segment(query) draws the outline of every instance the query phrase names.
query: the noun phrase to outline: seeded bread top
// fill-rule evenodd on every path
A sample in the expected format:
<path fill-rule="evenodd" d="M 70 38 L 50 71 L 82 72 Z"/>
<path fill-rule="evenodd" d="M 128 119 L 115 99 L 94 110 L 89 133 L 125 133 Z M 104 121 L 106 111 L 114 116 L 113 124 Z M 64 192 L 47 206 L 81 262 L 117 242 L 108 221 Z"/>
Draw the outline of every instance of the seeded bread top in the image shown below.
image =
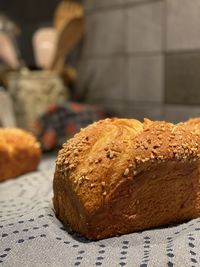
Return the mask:
<path fill-rule="evenodd" d="M 93 124 L 84 129 L 79 133 L 65 143 L 58 156 L 56 166 L 56 171 L 63 179 L 68 181 L 72 189 L 75 193 L 86 212 L 91 213 L 95 211 L 95 207 L 97 207 L 111 198 L 118 186 L 124 183 L 125 179 L 133 179 L 140 172 L 149 168 L 154 164 L 167 161 L 194 161 L 199 160 L 200 156 L 199 141 L 198 135 L 192 131 L 190 127 L 186 127 L 182 124 L 175 125 L 171 123 L 163 122 L 153 122 L 147 119 L 142 123 L 136 120 L 122 119 L 115 118 L 103 120 Z"/>

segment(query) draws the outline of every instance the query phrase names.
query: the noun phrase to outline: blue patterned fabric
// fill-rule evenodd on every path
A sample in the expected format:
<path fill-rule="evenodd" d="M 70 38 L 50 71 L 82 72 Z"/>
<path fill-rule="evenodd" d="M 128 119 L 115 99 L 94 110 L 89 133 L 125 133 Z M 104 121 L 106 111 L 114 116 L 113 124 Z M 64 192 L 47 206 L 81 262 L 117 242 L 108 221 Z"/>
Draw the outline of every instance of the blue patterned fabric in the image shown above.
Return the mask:
<path fill-rule="evenodd" d="M 63 267 L 80 266 L 89 267 L 93 266 L 112 267 L 120 266 L 141 267 L 196 267 L 200 266 L 200 218 L 172 227 L 140 232 L 107 239 L 96 242 L 89 241 L 77 235 L 72 234 L 67 231 L 59 220 L 54 215 L 52 204 L 52 182 L 55 165 L 55 158 L 46 158 L 41 164 L 38 171 L 30 174 L 24 175 L 16 179 L 0 183 L 0 266 L 13 267 Z"/>

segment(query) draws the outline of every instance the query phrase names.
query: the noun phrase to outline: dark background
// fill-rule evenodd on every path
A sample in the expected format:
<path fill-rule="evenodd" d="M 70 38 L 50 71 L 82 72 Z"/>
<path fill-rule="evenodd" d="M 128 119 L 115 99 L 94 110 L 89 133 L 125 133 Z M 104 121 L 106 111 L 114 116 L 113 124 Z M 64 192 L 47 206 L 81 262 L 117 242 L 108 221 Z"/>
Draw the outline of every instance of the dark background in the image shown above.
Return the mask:
<path fill-rule="evenodd" d="M 43 26 L 52 26 L 54 12 L 57 5 L 60 1 L 58 0 L 0 0 L 0 12 L 6 15 L 16 22 L 21 29 L 21 34 L 18 38 L 19 44 L 22 54 L 22 55 L 26 62 L 30 66 L 34 65 L 33 53 L 32 46 L 32 37 L 34 32 L 39 28 Z"/>

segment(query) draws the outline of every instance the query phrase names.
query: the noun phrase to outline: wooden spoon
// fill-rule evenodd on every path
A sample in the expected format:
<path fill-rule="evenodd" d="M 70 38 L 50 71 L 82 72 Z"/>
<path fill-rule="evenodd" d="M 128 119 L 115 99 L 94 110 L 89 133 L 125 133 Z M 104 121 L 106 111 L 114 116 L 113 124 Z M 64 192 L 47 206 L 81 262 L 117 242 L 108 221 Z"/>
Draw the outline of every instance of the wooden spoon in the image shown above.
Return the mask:
<path fill-rule="evenodd" d="M 63 26 L 70 22 L 72 19 L 77 18 L 83 18 L 84 16 L 84 11 L 82 5 L 72 2 L 65 0 L 64 0 L 60 2 L 57 7 L 54 16 L 54 26 L 58 31 L 63 28 Z"/>
<path fill-rule="evenodd" d="M 60 73 L 64 70 L 65 59 L 71 50 L 80 40 L 84 32 L 85 20 L 82 16 L 81 18 L 75 18 L 66 23 L 59 32 L 58 32 L 56 45 L 52 62 L 50 65 L 50 70 L 57 71 L 55 72 Z"/>

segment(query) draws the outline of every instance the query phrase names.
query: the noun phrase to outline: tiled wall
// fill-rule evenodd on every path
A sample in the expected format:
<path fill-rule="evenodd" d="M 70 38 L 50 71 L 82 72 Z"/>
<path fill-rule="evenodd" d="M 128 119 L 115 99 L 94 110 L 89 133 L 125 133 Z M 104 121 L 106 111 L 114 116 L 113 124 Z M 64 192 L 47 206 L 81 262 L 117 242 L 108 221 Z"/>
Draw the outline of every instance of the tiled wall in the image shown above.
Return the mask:
<path fill-rule="evenodd" d="M 92 103 L 96 103 L 113 110 L 120 116 L 135 117 L 141 119 L 146 116 L 155 119 L 164 119 L 172 121 L 179 121 L 195 116 L 200 116 L 200 0 L 85 0 L 85 5 L 87 16 L 87 29 L 81 59 L 79 65 L 79 91 L 89 88 L 88 101 Z"/>

